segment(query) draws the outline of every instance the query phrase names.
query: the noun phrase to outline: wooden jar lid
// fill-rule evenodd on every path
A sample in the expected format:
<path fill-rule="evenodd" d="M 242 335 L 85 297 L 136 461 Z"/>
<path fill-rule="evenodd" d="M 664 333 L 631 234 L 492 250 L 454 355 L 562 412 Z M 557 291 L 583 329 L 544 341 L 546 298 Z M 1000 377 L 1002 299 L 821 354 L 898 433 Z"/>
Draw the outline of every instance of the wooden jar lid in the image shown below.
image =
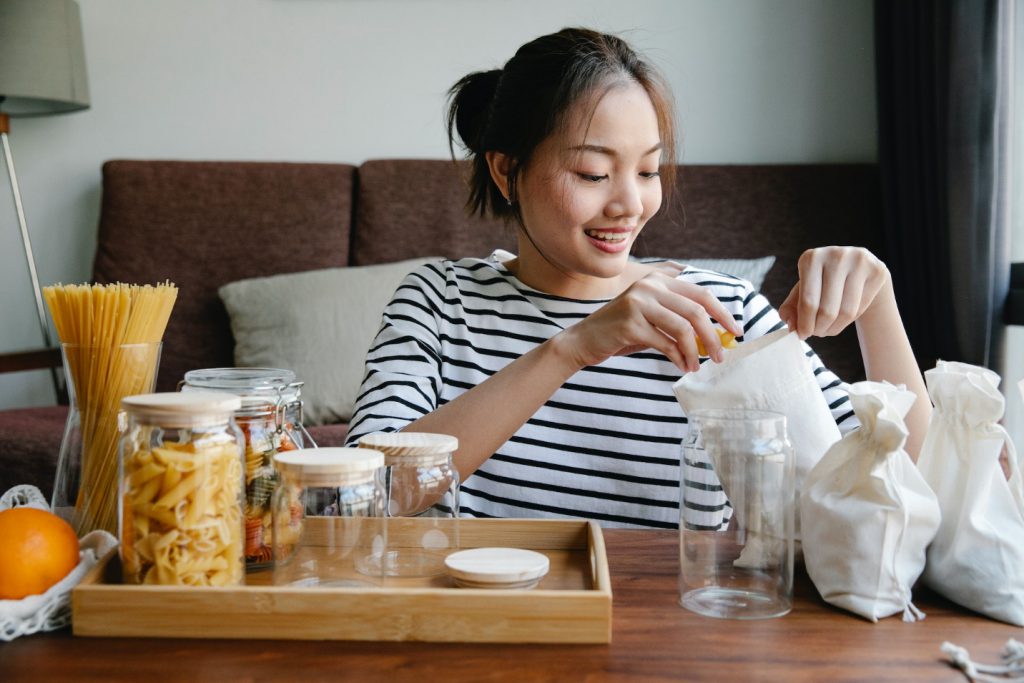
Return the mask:
<path fill-rule="evenodd" d="M 453 435 L 419 432 L 384 432 L 364 435 L 359 441 L 360 446 L 384 453 L 387 465 L 436 465 L 445 463 L 458 448 L 458 439 Z"/>
<path fill-rule="evenodd" d="M 459 551 L 448 556 L 445 561 L 448 572 L 459 586 L 470 588 L 506 589 L 511 588 L 532 588 L 548 573 L 550 565 L 548 557 L 541 553 L 525 549 L 498 547 L 486 547 Z"/>
<path fill-rule="evenodd" d="M 275 467 L 286 477 L 304 485 L 318 486 L 347 485 L 371 481 L 377 469 L 384 466 L 384 455 L 377 451 L 363 448 L 323 447 L 283 451 L 274 455 L 273 460 Z"/>

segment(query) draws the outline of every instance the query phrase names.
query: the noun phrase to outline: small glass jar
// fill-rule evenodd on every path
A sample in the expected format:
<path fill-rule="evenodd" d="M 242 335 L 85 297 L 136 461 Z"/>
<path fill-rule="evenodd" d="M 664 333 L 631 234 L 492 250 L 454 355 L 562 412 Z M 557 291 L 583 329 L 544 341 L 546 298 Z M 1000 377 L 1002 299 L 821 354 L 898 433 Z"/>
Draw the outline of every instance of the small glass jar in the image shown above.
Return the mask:
<path fill-rule="evenodd" d="M 244 501 L 243 438 L 232 417 L 242 401 L 237 397 L 211 392 L 173 393 L 133 395 L 121 400 L 119 459 L 119 537 L 124 582 L 131 584 L 210 586 L 237 586 L 244 582 L 242 505 Z"/>
<path fill-rule="evenodd" d="M 280 452 L 317 446 L 302 425 L 301 382 L 297 382 L 293 371 L 273 368 L 212 368 L 186 372 L 181 388 L 183 392 L 199 390 L 224 392 L 239 396 L 243 402 L 234 416 L 245 438 L 246 518 L 245 553 L 248 569 L 253 570 L 268 566 L 272 556 L 270 498 L 279 480 L 272 461 L 274 455 Z"/>
<path fill-rule="evenodd" d="M 387 555 L 380 557 L 383 575 L 401 577 L 432 576 L 447 572 L 444 562 L 447 555 L 459 549 L 458 517 L 459 513 L 459 476 L 451 458 L 458 447 L 458 439 L 452 435 L 408 432 L 369 434 L 359 440 L 360 446 L 383 452 L 385 459 L 385 478 L 386 514 L 389 518 L 389 547 Z"/>
<path fill-rule="evenodd" d="M 273 460 L 281 478 L 273 496 L 273 540 L 274 558 L 273 581 L 275 585 L 318 586 L 377 586 L 382 579 L 379 563 L 372 562 L 372 558 L 387 552 L 387 530 L 384 516 L 383 453 L 363 448 L 319 448 L 278 453 Z"/>

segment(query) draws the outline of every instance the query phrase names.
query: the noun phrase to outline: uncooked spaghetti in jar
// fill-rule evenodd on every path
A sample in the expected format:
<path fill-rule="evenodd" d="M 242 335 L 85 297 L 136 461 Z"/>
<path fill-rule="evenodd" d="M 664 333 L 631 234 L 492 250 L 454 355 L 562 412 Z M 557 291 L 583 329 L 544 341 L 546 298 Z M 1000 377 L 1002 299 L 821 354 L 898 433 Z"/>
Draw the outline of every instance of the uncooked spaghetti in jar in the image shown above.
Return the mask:
<path fill-rule="evenodd" d="M 244 577 L 242 506 L 244 498 L 241 434 L 234 422 L 233 414 L 240 406 L 240 398 L 208 392 L 143 394 L 124 398 L 121 403 L 124 412 L 123 433 L 119 448 L 121 462 L 119 482 L 119 537 L 124 583 L 135 584 L 207 586 L 242 585 Z"/>

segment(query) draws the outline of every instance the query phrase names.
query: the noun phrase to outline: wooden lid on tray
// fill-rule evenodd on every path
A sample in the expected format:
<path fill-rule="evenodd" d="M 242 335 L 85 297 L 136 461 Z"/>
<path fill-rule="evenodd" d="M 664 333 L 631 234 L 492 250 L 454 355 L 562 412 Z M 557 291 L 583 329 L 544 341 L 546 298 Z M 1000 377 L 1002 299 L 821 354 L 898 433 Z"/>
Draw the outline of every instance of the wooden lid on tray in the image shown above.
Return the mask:
<path fill-rule="evenodd" d="M 548 573 L 550 565 L 548 557 L 541 553 L 524 549 L 501 547 L 485 547 L 460 551 L 449 555 L 444 562 L 448 571 L 458 585 L 469 588 L 532 588 Z"/>

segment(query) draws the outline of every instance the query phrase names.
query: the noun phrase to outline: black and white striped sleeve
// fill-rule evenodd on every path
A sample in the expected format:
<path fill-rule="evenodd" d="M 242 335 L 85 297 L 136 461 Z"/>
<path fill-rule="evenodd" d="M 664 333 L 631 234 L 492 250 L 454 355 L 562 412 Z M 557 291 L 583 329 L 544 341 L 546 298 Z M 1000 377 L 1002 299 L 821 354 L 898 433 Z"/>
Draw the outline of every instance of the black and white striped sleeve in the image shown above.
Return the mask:
<path fill-rule="evenodd" d="M 364 375 L 346 440 L 349 445 L 355 445 L 360 437 L 368 433 L 396 431 L 437 408 L 441 389 L 441 344 L 438 324 L 445 286 L 445 269 L 443 263 L 431 263 L 421 267 L 409 274 L 398 288 L 383 313 L 381 326 L 367 353 Z"/>

